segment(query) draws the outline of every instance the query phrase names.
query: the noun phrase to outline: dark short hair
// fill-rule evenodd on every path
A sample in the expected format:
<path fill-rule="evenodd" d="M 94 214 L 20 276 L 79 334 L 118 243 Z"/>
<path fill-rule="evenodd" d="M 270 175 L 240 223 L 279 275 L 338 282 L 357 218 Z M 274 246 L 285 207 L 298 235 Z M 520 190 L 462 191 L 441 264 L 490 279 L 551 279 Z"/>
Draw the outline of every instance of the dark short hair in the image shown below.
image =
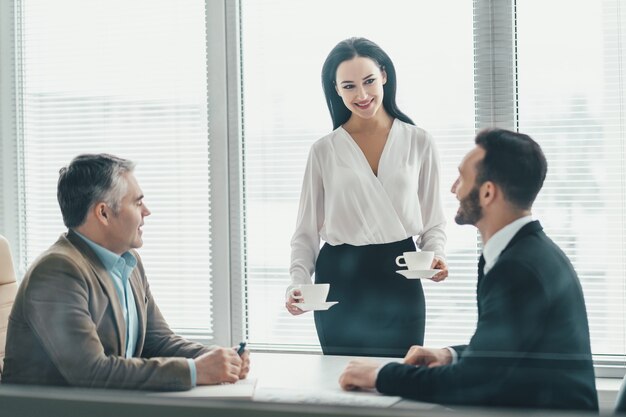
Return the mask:
<path fill-rule="evenodd" d="M 351 111 L 346 107 L 335 88 L 337 69 L 342 62 L 358 57 L 364 57 L 372 59 L 387 76 L 387 81 L 383 87 L 384 94 L 383 101 L 383 107 L 393 117 L 410 124 L 414 125 L 413 121 L 399 109 L 396 103 L 396 73 L 394 65 L 387 53 L 375 43 L 367 39 L 358 37 L 353 37 L 340 42 L 331 50 L 322 67 L 322 85 L 334 128 L 335 129 L 347 122 L 351 115 Z"/>
<path fill-rule="evenodd" d="M 485 155 L 482 161 L 478 162 L 476 168 L 477 172 L 476 185 L 479 186 L 487 181 L 491 181 L 500 187 L 503 192 L 505 199 L 520 209 L 530 209 L 535 199 L 542 187 L 547 173 L 547 161 L 540 146 L 528 135 L 502 129 L 487 129 L 478 133 L 475 139 L 476 144 L 485 150 Z"/>
<path fill-rule="evenodd" d="M 123 175 L 134 170 L 134 163 L 130 161 L 107 154 L 81 154 L 74 158 L 69 165 L 60 169 L 57 187 L 57 197 L 65 225 L 69 228 L 77 227 L 83 224 L 86 218 L 88 211 L 93 204 L 104 201 L 114 212 L 118 212 L 120 203 L 126 190 L 126 182 Z"/>

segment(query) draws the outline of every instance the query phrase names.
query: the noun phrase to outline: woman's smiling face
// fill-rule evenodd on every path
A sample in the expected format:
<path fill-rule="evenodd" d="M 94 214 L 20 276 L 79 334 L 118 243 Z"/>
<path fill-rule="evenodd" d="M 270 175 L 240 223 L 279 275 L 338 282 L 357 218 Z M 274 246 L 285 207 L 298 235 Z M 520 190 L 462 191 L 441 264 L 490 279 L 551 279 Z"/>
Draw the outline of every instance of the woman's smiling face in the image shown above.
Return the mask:
<path fill-rule="evenodd" d="M 383 101 L 384 93 L 383 87 L 387 80 L 385 71 L 380 69 L 377 63 L 370 58 L 358 56 L 350 60 L 344 61 L 338 66 L 336 74 L 336 89 L 344 104 L 354 115 L 364 119 L 369 119 L 375 116 L 382 105 Z"/>

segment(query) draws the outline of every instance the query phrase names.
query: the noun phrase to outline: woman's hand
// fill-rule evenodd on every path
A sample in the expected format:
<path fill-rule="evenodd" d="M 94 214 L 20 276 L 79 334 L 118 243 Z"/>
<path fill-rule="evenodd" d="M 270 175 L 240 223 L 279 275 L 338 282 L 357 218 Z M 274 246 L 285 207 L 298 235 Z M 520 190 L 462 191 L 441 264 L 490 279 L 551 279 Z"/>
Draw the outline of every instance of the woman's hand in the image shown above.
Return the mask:
<path fill-rule="evenodd" d="M 443 260 L 439 258 L 434 258 L 433 263 L 432 261 L 431 269 L 438 269 L 442 270 L 431 278 L 431 280 L 437 282 L 443 281 L 444 279 L 448 277 L 448 268 L 444 260 Z"/>
<path fill-rule="evenodd" d="M 286 302 L 285 306 L 288 312 L 293 315 L 299 315 L 305 312 L 293 304 L 296 303 L 303 302 L 301 291 L 296 289 L 291 291 L 290 292 Z"/>

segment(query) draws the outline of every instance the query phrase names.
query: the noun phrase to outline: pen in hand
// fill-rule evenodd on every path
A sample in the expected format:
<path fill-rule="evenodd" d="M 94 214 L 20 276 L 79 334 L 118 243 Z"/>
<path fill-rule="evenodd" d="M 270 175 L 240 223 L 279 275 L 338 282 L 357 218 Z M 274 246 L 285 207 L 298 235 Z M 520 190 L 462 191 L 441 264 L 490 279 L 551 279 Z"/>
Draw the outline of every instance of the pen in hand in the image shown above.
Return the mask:
<path fill-rule="evenodd" d="M 237 350 L 237 354 L 240 356 L 244 353 L 246 345 L 246 342 L 240 342 L 239 344 L 239 348 Z"/>

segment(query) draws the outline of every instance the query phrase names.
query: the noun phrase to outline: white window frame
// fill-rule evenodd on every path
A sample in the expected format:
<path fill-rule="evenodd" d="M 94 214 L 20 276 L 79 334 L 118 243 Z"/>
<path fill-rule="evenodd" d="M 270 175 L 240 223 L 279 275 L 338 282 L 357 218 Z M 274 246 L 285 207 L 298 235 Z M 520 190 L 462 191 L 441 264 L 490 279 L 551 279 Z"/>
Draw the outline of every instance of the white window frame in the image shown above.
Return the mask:
<path fill-rule="evenodd" d="M 240 57 L 240 39 L 239 0 L 206 0 L 207 48 L 207 58 L 210 68 L 207 75 L 209 96 L 209 127 L 211 139 L 210 143 L 212 212 L 211 219 L 213 239 L 213 256 L 212 260 L 215 298 L 214 315 L 214 325 L 224 344 L 234 345 L 246 339 L 244 243 L 243 238 L 243 201 L 242 148 L 241 144 L 242 132 Z"/>

